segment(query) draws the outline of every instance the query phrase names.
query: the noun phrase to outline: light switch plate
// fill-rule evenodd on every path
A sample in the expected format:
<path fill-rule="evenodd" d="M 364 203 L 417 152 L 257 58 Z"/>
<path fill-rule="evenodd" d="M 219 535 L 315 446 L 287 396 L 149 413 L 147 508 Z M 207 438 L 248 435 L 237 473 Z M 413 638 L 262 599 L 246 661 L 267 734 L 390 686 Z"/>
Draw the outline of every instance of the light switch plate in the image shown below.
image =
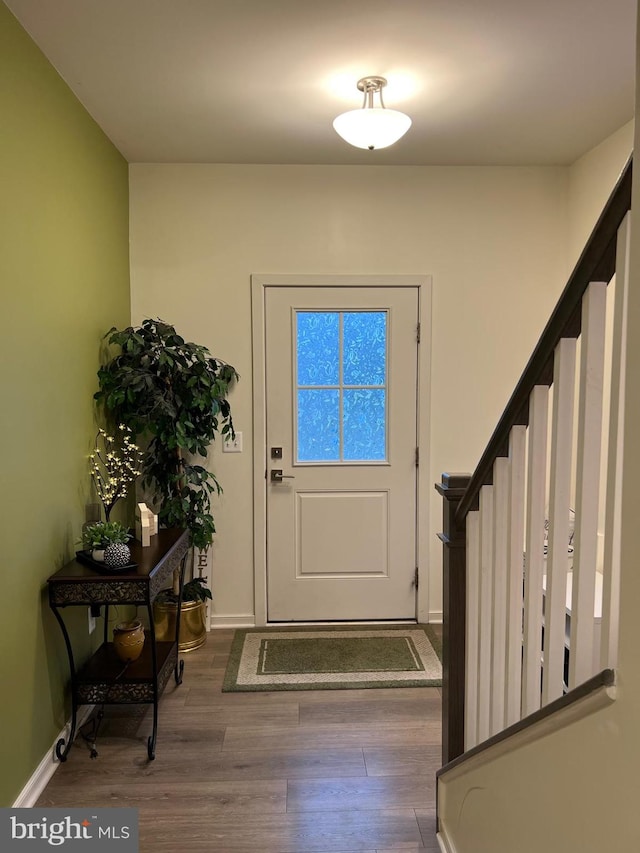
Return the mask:
<path fill-rule="evenodd" d="M 226 439 L 223 444 L 223 452 L 242 452 L 243 448 L 243 434 L 239 431 L 235 431 L 235 439 L 229 438 Z"/>

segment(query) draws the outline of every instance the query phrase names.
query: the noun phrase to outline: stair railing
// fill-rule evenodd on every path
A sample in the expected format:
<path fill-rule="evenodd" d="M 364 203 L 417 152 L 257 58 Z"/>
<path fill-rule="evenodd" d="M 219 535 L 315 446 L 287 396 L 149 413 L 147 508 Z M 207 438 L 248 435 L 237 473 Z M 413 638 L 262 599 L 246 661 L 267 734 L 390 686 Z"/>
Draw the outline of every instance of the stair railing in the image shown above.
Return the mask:
<path fill-rule="evenodd" d="M 622 428 L 632 163 L 629 159 L 473 474 L 444 474 L 436 488 L 444 498 L 443 557 L 443 764 L 448 762 L 572 691 L 597 673 L 616 666 L 619 595 L 619 536 L 622 457 Z"/>

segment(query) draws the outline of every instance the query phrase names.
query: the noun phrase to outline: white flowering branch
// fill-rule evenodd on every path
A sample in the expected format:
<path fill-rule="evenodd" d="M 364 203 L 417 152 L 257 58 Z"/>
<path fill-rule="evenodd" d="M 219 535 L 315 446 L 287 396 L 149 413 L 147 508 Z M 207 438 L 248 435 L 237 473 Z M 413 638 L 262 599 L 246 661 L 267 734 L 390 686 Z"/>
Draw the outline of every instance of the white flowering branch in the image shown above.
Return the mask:
<path fill-rule="evenodd" d="M 142 472 L 142 452 L 132 440 L 132 431 L 126 426 L 120 423 L 118 430 L 120 434 L 119 440 L 99 428 L 94 449 L 89 458 L 91 476 L 99 498 L 104 506 L 106 519 L 108 521 L 113 507 L 118 500 L 126 496 L 130 485 Z"/>

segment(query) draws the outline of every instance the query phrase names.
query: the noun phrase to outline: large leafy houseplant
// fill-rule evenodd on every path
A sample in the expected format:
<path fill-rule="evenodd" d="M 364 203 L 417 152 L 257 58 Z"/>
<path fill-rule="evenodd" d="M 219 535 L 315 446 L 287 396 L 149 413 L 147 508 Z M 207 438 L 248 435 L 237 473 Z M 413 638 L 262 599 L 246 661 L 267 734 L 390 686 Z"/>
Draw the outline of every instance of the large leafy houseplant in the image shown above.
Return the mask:
<path fill-rule="evenodd" d="M 148 441 L 143 468 L 143 485 L 155 504 L 162 525 L 184 527 L 190 531 L 192 545 L 204 551 L 212 542 L 215 526 L 211 508 L 211 495 L 222 490 L 213 472 L 194 460 L 198 457 L 206 458 L 208 447 L 217 435 L 234 435 L 228 391 L 239 376 L 233 367 L 212 356 L 206 347 L 185 341 L 171 325 L 160 320 L 145 319 L 140 326 L 119 330 L 112 328 L 106 335 L 108 343 L 120 349 L 98 372 L 100 390 L 94 396 L 116 422 L 130 428 L 135 437 Z"/>

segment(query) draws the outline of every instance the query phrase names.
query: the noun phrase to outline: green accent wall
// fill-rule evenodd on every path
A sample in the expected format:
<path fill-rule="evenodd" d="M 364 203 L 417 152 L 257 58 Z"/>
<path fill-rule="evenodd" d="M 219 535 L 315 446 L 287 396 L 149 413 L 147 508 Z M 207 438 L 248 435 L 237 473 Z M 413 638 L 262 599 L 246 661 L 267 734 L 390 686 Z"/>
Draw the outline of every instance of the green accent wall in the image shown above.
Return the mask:
<path fill-rule="evenodd" d="M 130 323 L 128 208 L 128 165 L 1 1 L 0 6 L 0 296 L 2 304 L 0 327 L 0 555 L 0 636 L 2 640 L 0 723 L 3 745 L 0 766 L 0 806 L 12 805 L 69 717 L 68 668 L 60 631 L 47 606 L 46 578 L 73 556 L 90 493 L 87 457 L 93 442 L 96 422 L 93 401 L 102 337 L 110 327 Z M 74 633 L 81 658 L 89 649 L 86 608 L 74 608 Z"/>

